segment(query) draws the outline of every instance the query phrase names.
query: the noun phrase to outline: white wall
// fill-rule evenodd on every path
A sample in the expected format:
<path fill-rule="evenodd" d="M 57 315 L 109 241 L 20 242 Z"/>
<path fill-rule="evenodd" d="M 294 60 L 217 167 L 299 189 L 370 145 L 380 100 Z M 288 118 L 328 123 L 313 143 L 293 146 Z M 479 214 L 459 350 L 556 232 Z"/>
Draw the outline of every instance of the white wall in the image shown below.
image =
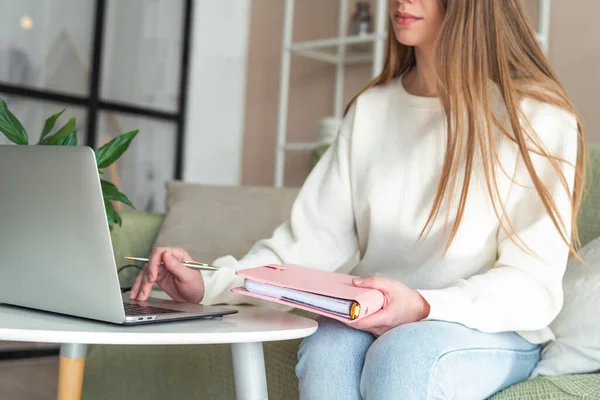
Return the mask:
<path fill-rule="evenodd" d="M 241 164 L 247 69 L 247 56 L 251 0 L 197 0 L 194 4 L 193 26 L 194 30 L 191 57 L 191 66 L 189 80 L 183 175 L 184 181 L 206 184 L 229 185 L 238 185 L 241 181 Z"/>

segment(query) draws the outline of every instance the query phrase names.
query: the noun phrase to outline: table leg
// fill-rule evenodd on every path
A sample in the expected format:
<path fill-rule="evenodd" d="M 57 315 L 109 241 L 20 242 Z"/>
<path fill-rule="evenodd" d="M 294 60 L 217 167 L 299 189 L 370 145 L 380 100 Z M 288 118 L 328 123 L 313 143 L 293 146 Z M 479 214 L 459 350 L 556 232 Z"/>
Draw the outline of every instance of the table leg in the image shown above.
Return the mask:
<path fill-rule="evenodd" d="M 266 400 L 268 397 L 265 367 L 263 349 L 263 345 L 260 343 L 237 343 L 231 344 L 236 391 L 236 398 L 239 400 Z"/>
<path fill-rule="evenodd" d="M 59 371 L 58 394 L 58 400 L 80 400 L 82 391 L 84 368 L 87 351 L 87 345 L 83 344 L 62 344 L 60 350 Z"/>

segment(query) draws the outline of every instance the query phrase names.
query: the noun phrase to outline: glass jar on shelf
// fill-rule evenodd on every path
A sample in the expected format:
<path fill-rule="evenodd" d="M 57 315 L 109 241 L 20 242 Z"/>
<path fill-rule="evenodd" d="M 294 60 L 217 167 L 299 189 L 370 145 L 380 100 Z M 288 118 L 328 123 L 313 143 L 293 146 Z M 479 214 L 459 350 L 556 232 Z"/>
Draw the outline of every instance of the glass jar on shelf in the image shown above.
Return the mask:
<path fill-rule="evenodd" d="M 373 17 L 371 9 L 371 4 L 367 1 L 356 0 L 355 7 L 350 22 L 348 36 L 365 36 L 374 32 L 373 25 Z M 367 52 L 371 50 L 371 46 L 370 43 L 357 43 L 349 46 L 349 50 L 352 52 Z"/>

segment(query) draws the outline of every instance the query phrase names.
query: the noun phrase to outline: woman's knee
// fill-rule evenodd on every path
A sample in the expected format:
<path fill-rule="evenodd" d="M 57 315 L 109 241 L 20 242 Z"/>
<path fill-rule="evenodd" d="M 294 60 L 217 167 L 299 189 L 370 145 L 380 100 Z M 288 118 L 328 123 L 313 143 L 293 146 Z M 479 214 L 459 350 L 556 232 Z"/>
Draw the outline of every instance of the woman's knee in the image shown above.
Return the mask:
<path fill-rule="evenodd" d="M 296 374 L 300 382 L 299 388 L 301 399 L 326 399 L 330 400 L 341 399 L 348 400 L 361 399 L 357 383 L 360 379 L 365 356 L 367 350 L 374 340 L 373 336 L 367 333 L 350 328 L 344 324 L 327 318 L 320 318 L 318 330 L 312 335 L 303 340 L 298 353 L 298 362 L 296 368 Z"/>
<path fill-rule="evenodd" d="M 401 326 L 389 331 L 377 339 L 370 348 L 367 353 L 361 379 L 361 391 L 363 399 L 390 399 L 397 398 L 398 393 L 402 393 L 403 398 L 427 398 L 428 387 L 431 382 L 431 370 L 443 353 L 436 338 L 440 328 L 439 323 L 419 322 Z"/>
<path fill-rule="evenodd" d="M 367 352 L 361 379 L 361 392 L 364 399 L 390 399 L 397 398 L 397 393 L 402 393 L 405 398 L 485 398 L 506 386 L 526 379 L 535 365 L 539 349 L 535 346 L 527 343 L 514 334 L 486 334 L 472 330 L 460 325 L 437 321 L 424 321 L 397 327 L 378 338 Z"/>
<path fill-rule="evenodd" d="M 411 380 L 418 375 L 422 374 L 429 369 L 439 355 L 427 340 L 428 333 L 422 327 L 418 327 L 414 324 L 409 324 L 392 330 L 377 338 L 367 352 L 363 372 L 363 382 L 367 384 L 375 379 L 379 380 L 388 378 L 396 380 L 405 378 Z"/>
<path fill-rule="evenodd" d="M 374 337 L 368 333 L 353 329 L 340 322 L 327 318 L 322 317 L 318 319 L 319 327 L 314 334 L 304 339 L 301 344 L 298 353 L 299 365 L 315 361 L 321 364 L 333 364 L 341 362 L 344 363 L 347 359 L 351 359 L 357 356 L 364 359 L 364 354 L 360 357 L 358 353 L 365 352 L 374 340 Z"/>

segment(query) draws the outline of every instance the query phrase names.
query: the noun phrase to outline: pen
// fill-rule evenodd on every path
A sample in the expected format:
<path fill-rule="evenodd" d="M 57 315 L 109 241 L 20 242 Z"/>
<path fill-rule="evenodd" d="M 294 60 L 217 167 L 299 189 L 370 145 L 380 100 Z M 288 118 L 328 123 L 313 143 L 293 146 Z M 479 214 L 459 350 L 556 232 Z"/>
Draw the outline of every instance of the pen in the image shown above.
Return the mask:
<path fill-rule="evenodd" d="M 220 269 L 219 268 L 208 264 L 190 260 L 187 260 L 182 262 L 184 266 L 195 269 L 204 270 L 216 271 Z M 132 261 L 149 262 L 149 258 L 134 257 L 130 256 L 126 256 L 125 259 Z"/>

